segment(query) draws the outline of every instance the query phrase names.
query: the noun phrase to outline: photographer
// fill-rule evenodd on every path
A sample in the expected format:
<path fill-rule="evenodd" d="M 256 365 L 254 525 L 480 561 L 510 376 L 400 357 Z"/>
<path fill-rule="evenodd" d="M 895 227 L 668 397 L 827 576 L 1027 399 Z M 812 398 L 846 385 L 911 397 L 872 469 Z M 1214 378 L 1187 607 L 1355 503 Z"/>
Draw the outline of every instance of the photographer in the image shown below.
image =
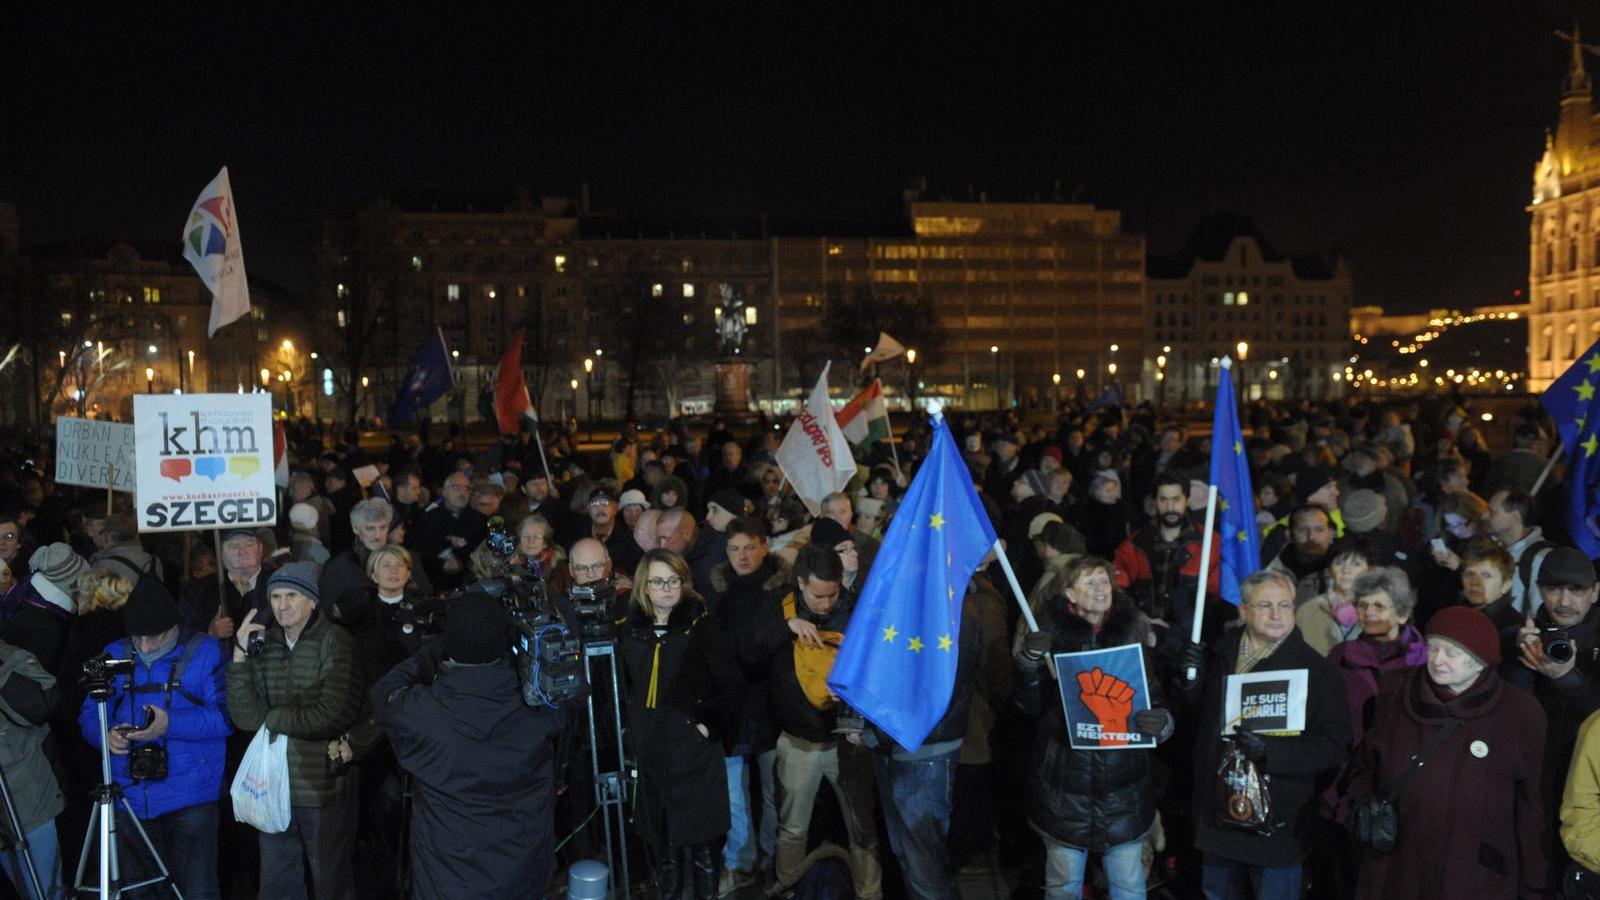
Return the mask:
<path fill-rule="evenodd" d="M 356 721 L 362 704 L 352 638 L 318 611 L 319 568 L 311 562 L 292 562 L 273 572 L 266 588 L 277 623 L 269 627 L 254 621 L 254 610 L 246 617 L 233 641 L 233 663 L 227 670 L 228 710 L 237 728 L 252 733 L 264 725 L 274 734 L 288 736 L 288 768 L 292 808 L 289 828 L 280 834 L 259 834 L 261 897 L 303 897 L 308 873 L 318 898 L 353 897 L 352 852 L 357 827 L 354 788 L 331 768 L 329 751 Z M 260 642 L 252 650 L 252 641 L 258 634 Z"/>
<path fill-rule="evenodd" d="M 104 739 L 111 754 L 111 771 L 183 896 L 203 900 L 220 897 L 218 862 L 219 805 L 226 739 L 232 730 L 227 714 L 221 643 L 202 632 L 181 630 L 178 606 L 165 589 L 144 589 L 154 580 L 142 580 L 121 611 L 129 638 L 105 646 L 106 657 L 135 661 L 131 672 L 113 677 L 107 715 L 110 731 L 102 735 L 96 700 L 86 698 L 78 721 L 85 739 L 98 751 Z M 119 823 L 124 881 L 141 880 L 156 875 L 154 862 L 145 858 L 130 822 Z"/>
<path fill-rule="evenodd" d="M 59 897 L 61 875 L 55 819 L 64 809 L 64 799 L 44 746 L 49 736 L 47 722 L 56 700 L 56 681 L 29 652 L 0 640 L 0 760 L 42 889 L 48 898 Z M 0 855 L 0 865 L 18 896 L 45 900 L 33 894 L 20 849 L 14 845 L 8 822 L 0 818 L 0 840 L 9 845 Z"/>
<path fill-rule="evenodd" d="M 415 898 L 498 898 L 515 888 L 532 897 L 545 897 L 554 857 L 552 743 L 561 728 L 563 713 L 548 707 L 531 708 L 522 701 L 517 673 L 506 659 L 511 640 L 511 620 L 499 603 L 481 594 L 470 594 L 453 602 L 443 638 L 382 676 L 370 693 L 370 705 L 400 764 L 415 779 L 416 797 L 411 824 L 411 856 Z"/>
<path fill-rule="evenodd" d="M 572 588 L 576 595 L 569 594 L 575 604 L 588 604 L 592 601 L 606 601 L 608 612 L 603 616 L 606 622 L 619 622 L 627 615 L 629 590 L 632 583 L 629 578 L 613 574 L 613 563 L 605 544 L 593 538 L 583 538 L 573 544 L 568 563 Z"/>

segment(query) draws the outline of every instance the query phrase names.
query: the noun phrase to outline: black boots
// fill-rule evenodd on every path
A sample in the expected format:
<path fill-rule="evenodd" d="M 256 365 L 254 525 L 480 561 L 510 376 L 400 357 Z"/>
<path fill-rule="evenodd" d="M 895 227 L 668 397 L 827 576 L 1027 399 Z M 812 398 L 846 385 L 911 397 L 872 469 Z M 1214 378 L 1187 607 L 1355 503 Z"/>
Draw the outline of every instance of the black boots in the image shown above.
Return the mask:
<path fill-rule="evenodd" d="M 717 900 L 719 858 L 715 841 L 686 847 L 672 847 L 660 857 L 656 872 L 656 887 L 658 900 L 681 900 L 685 877 L 685 868 L 689 870 L 690 880 L 694 900 Z"/>
<path fill-rule="evenodd" d="M 718 874 L 719 860 L 717 856 L 717 845 L 713 842 L 696 844 L 691 848 L 692 868 L 692 879 L 695 900 L 716 900 L 718 892 Z"/>

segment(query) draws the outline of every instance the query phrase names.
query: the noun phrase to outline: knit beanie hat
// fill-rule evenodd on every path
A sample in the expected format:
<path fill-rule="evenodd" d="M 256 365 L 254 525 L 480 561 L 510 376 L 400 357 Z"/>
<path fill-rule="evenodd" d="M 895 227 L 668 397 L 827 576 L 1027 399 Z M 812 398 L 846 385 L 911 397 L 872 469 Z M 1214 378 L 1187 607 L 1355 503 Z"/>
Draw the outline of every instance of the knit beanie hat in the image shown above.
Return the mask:
<path fill-rule="evenodd" d="M 1306 466 L 1298 471 L 1295 476 L 1294 495 L 1297 506 L 1306 504 L 1311 496 L 1328 484 L 1336 480 L 1333 472 L 1324 467 L 1318 466 Z"/>
<path fill-rule="evenodd" d="M 472 592 L 453 601 L 447 607 L 443 641 L 447 657 L 459 663 L 472 664 L 491 663 L 505 656 L 509 647 L 509 617 L 500 603 L 478 592 Z"/>
<path fill-rule="evenodd" d="M 179 624 L 179 616 L 176 602 L 157 578 L 139 578 L 121 611 L 125 629 L 130 636 L 146 637 L 162 634 Z"/>
<path fill-rule="evenodd" d="M 57 542 L 42 547 L 35 551 L 29 561 L 30 571 L 48 581 L 58 589 L 69 596 L 74 595 L 77 589 L 79 576 L 88 568 L 88 563 L 65 543 Z"/>
<path fill-rule="evenodd" d="M 319 588 L 321 567 L 311 561 L 299 561 L 285 564 L 272 572 L 267 584 L 267 591 L 269 595 L 274 588 L 293 589 L 306 596 L 315 604 L 320 601 Z"/>
<path fill-rule="evenodd" d="M 292 526 L 297 529 L 309 531 L 317 529 L 318 520 L 318 510 L 309 504 L 301 502 L 293 505 L 289 512 L 289 518 Z"/>
<path fill-rule="evenodd" d="M 837 521 L 823 516 L 812 523 L 810 543 L 817 546 L 834 547 L 840 543 L 852 537 Z"/>
<path fill-rule="evenodd" d="M 1493 622 L 1479 610 L 1465 606 L 1452 606 L 1438 611 L 1429 618 L 1426 630 L 1427 637 L 1441 637 L 1449 640 L 1471 653 L 1487 666 L 1497 666 L 1501 661 L 1499 635 Z"/>
<path fill-rule="evenodd" d="M 707 502 L 716 505 L 734 516 L 744 515 L 745 505 L 744 497 L 732 488 L 722 488 L 711 495 Z"/>
<path fill-rule="evenodd" d="M 1354 491 L 1342 499 L 1341 506 L 1347 530 L 1354 532 L 1365 532 L 1374 530 L 1380 527 L 1387 515 L 1387 505 L 1384 496 L 1364 487 Z"/>

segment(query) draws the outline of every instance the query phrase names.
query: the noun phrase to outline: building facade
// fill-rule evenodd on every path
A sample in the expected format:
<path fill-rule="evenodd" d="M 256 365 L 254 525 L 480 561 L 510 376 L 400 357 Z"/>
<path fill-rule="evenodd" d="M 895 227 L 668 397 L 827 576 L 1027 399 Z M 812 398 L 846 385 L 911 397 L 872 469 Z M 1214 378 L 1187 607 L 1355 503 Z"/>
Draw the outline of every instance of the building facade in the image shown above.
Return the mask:
<path fill-rule="evenodd" d="M 650 222 L 591 213 L 565 198 L 534 199 L 524 193 L 476 197 L 402 196 L 329 223 L 314 296 L 337 302 L 319 303 L 320 335 L 343 352 L 330 354 L 325 386 L 339 394 L 360 382 L 335 368 L 359 352 L 367 384 L 356 404 L 361 415 L 382 411 L 432 328 L 440 327 L 458 365 L 456 393 L 431 412 L 455 418 L 473 416 L 475 398 L 513 333 L 524 331 L 523 363 L 538 407 L 580 416 L 696 412 L 711 408 L 717 361 L 735 356 L 751 365 L 752 401 L 763 408 L 783 410 L 803 397 L 826 361 L 838 362 L 830 381 L 841 393 L 856 389 L 855 364 L 882 328 L 921 352 L 916 361 L 886 364 L 879 373 L 895 403 L 913 394 L 971 408 L 1047 404 L 1057 391 L 1096 390 L 1115 380 L 1135 395 L 1144 361 L 1144 238 L 1122 231 L 1120 213 L 1069 203 L 937 203 L 909 193 L 901 224 L 864 235 L 819 230 Z M 385 236 L 362 239 L 364 228 Z"/>
<path fill-rule="evenodd" d="M 1568 72 L 1563 82 L 1557 126 L 1553 135 L 1547 132 L 1545 150 L 1534 170 L 1532 202 L 1526 208 L 1530 216 L 1528 390 L 1541 392 L 1600 337 L 1600 126 L 1593 111 L 1591 82 L 1583 62 L 1581 44 L 1574 34 Z"/>
<path fill-rule="evenodd" d="M 1217 362 L 1225 355 L 1235 360 L 1234 380 L 1247 398 L 1326 398 L 1340 395 L 1350 350 L 1351 274 L 1344 259 L 1281 255 L 1247 218 L 1223 214 L 1202 220 L 1181 253 L 1151 258 L 1147 271 L 1149 304 L 1146 344 L 1158 350 L 1156 371 L 1148 373 L 1167 400 L 1206 400 L 1217 381 Z"/>

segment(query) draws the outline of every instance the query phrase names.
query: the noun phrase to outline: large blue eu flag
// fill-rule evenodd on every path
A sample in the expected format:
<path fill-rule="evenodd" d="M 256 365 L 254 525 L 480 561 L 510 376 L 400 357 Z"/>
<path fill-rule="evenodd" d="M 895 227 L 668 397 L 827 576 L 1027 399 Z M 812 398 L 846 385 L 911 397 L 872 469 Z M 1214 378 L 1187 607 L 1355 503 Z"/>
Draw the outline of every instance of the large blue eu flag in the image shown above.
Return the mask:
<path fill-rule="evenodd" d="M 1555 426 L 1564 449 L 1570 454 L 1581 438 L 1580 433 L 1586 424 L 1587 413 L 1596 395 L 1596 390 L 1600 385 L 1600 342 L 1597 342 L 1545 390 L 1540 400 Z"/>
<path fill-rule="evenodd" d="M 1255 516 L 1255 506 L 1247 452 L 1244 444 L 1231 375 L 1231 359 L 1223 358 L 1215 402 L 1209 481 L 1218 488 L 1218 506 L 1216 517 L 1220 558 L 1219 592 L 1224 599 L 1236 606 L 1241 602 L 1240 582 L 1260 568 L 1260 538 Z"/>
<path fill-rule="evenodd" d="M 929 455 L 920 467 L 890 525 L 854 611 L 828 681 L 835 693 L 903 747 L 917 750 L 947 710 L 955 685 L 965 589 L 973 572 L 996 541 L 996 534 L 975 492 L 972 479 L 942 417 L 935 420 Z"/>
<path fill-rule="evenodd" d="M 413 368 L 397 393 L 391 410 L 390 422 L 403 423 L 411 420 L 417 408 L 424 408 L 449 392 L 455 386 L 450 358 L 442 332 L 436 328 L 435 333 L 419 350 Z"/>

